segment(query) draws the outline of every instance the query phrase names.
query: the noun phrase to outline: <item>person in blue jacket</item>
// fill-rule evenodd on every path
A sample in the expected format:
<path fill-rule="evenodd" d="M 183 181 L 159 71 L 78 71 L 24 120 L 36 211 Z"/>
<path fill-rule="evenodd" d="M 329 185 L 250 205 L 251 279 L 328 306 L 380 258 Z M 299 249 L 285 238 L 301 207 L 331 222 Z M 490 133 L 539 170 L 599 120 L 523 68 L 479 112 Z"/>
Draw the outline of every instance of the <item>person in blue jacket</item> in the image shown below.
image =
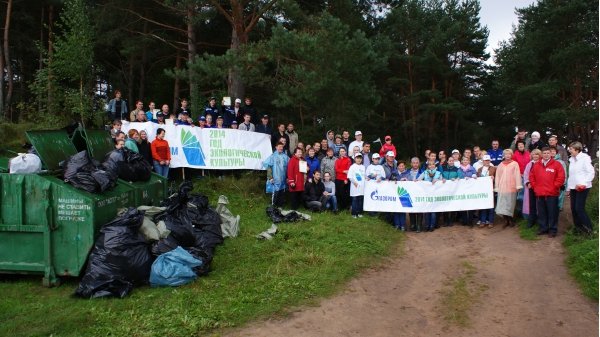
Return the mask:
<path fill-rule="evenodd" d="M 320 169 L 320 162 L 317 156 L 316 156 L 314 148 L 311 147 L 308 151 L 308 155 L 305 157 L 308 167 L 307 179 L 310 181 L 312 179 L 314 172 Z"/>
<path fill-rule="evenodd" d="M 502 162 L 503 158 L 503 151 L 504 150 L 499 147 L 499 140 L 495 139 L 493 139 L 491 145 L 492 146 L 487 152 L 491 159 L 491 163 L 495 166 L 497 166 Z"/>
<path fill-rule="evenodd" d="M 272 192 L 272 201 L 274 206 L 281 207 L 285 204 L 285 193 L 287 177 L 287 168 L 289 160 L 288 155 L 284 153 L 284 144 L 278 141 L 274 153 L 263 162 L 263 166 L 267 171 L 267 184 L 270 184 Z"/>

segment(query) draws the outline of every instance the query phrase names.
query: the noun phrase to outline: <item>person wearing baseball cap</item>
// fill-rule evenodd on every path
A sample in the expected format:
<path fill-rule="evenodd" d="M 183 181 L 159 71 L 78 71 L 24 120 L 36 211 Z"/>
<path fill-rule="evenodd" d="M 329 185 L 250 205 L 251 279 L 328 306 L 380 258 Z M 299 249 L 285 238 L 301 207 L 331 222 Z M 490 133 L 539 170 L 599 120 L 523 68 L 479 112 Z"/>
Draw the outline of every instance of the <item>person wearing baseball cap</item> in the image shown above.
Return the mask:
<path fill-rule="evenodd" d="M 461 154 L 459 150 L 457 149 L 453 149 L 451 153 L 451 155 L 454 159 L 454 164 L 457 168 L 460 167 L 461 158 Z"/>
<path fill-rule="evenodd" d="M 496 169 L 491 162 L 491 156 L 487 154 L 483 154 L 482 159 L 483 165 L 477 169 L 477 177 L 492 177 L 492 185 L 496 170 Z M 489 209 L 483 209 L 479 211 L 479 219 L 477 223 L 480 229 L 486 227 L 493 228 L 494 218 L 494 207 Z"/>
<path fill-rule="evenodd" d="M 156 113 L 156 119 L 152 120 L 153 123 L 160 124 L 165 124 L 165 116 L 163 112 L 161 111 L 160 111 Z"/>
<path fill-rule="evenodd" d="M 205 106 L 204 111 L 204 116 L 207 116 L 210 115 L 214 117 L 212 118 L 216 118 L 217 115 L 219 115 L 219 108 L 217 107 L 216 98 L 217 97 L 210 97 L 210 98 L 207 105 Z"/>
<path fill-rule="evenodd" d="M 381 148 L 379 152 L 380 156 L 383 157 L 385 156 L 387 152 L 392 151 L 395 157 L 397 153 L 396 150 L 395 146 L 392 144 L 392 140 L 391 136 L 387 135 L 384 138 L 384 143 Z"/>
<path fill-rule="evenodd" d="M 363 136 L 361 131 L 357 130 L 359 131 L 355 131 L 355 140 L 350 143 L 348 147 L 348 150 L 350 154 L 352 154 L 355 147 L 358 146 L 359 150 L 359 152 L 362 152 L 363 145 L 364 143 L 362 139 Z"/>
<path fill-rule="evenodd" d="M 267 134 L 268 135 L 272 135 L 273 131 L 269 124 L 269 116 L 265 114 L 264 114 L 261 119 L 261 123 L 255 127 L 255 131 L 261 133 Z"/>
<path fill-rule="evenodd" d="M 386 180 L 390 180 L 390 179 L 396 170 L 396 166 L 395 153 L 390 150 L 385 153 L 385 156 L 381 165 L 383 167 L 385 174 L 385 178 Z"/>
<path fill-rule="evenodd" d="M 339 156 L 339 152 L 342 148 L 346 150 L 346 154 L 348 151 L 348 150 L 342 141 L 342 137 L 340 134 L 336 134 L 335 137 L 333 148 L 334 150 L 334 154 L 337 158 Z"/>
<path fill-rule="evenodd" d="M 377 153 L 372 154 L 371 163 L 366 169 L 366 177 L 367 181 L 372 180 L 376 180 L 377 182 L 381 182 L 382 180 L 386 180 L 386 173 L 383 167 L 380 163 L 380 155 Z"/>
<path fill-rule="evenodd" d="M 238 125 L 237 121 L 233 120 L 231 123 L 230 128 L 233 129 L 238 129 Z"/>

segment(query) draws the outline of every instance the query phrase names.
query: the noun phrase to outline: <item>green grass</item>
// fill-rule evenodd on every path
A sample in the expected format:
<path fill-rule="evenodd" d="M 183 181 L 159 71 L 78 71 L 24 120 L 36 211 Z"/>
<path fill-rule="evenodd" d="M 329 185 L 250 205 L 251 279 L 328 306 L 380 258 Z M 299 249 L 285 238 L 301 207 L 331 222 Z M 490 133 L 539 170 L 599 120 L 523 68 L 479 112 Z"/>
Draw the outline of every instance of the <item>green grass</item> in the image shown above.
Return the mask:
<path fill-rule="evenodd" d="M 125 299 L 84 300 L 70 297 L 78 283 L 77 279 L 67 279 L 65 284 L 57 288 L 45 288 L 41 286 L 41 277 L 0 276 L 0 292 L 2 296 L 0 303 L 0 336 L 193 336 L 220 332 L 222 328 L 238 326 L 249 321 L 274 315 L 285 315 L 293 306 L 317 304 L 317 299 L 335 293 L 347 281 L 363 268 L 377 264 L 381 257 L 400 251 L 400 242 L 404 236 L 379 219 L 368 217 L 353 220 L 347 211 L 335 216 L 328 213 L 314 214 L 312 221 L 279 225 L 279 232 L 272 241 L 259 241 L 254 236 L 272 225 L 264 212 L 269 200 L 262 190 L 264 186 L 264 173 L 246 173 L 239 181 L 228 177 L 223 181 L 212 179 L 195 180 L 196 190 L 209 196 L 213 206 L 220 194 L 227 195 L 231 203 L 230 208 L 234 214 L 241 214 L 240 237 L 226 239 L 224 244 L 217 248 L 211 273 L 186 286 L 175 288 L 138 287 Z"/>
<path fill-rule="evenodd" d="M 517 221 L 519 228 L 519 234 L 522 239 L 532 241 L 539 240 L 540 238 L 537 234 L 538 229 L 538 225 L 536 223 L 535 225 L 531 227 L 527 227 L 527 220 L 523 219 Z"/>
<path fill-rule="evenodd" d="M 598 288 L 599 286 L 599 247 L 598 226 L 599 202 L 598 179 L 596 178 L 587 199 L 586 210 L 594 225 L 594 233 L 590 236 L 585 236 L 577 235 L 570 231 L 566 235 L 563 243 L 567 251 L 566 263 L 570 273 L 575 279 L 586 296 L 598 302 L 599 292 Z"/>
<path fill-rule="evenodd" d="M 478 285 L 474 278 L 477 272 L 476 267 L 464 260 L 460 267 L 458 276 L 448 281 L 446 287 L 442 290 L 441 299 L 442 304 L 440 309 L 444 316 L 445 321 L 452 325 L 463 327 L 468 327 L 470 324 L 469 312 L 473 304 L 475 304 L 482 292 L 487 289 L 487 285 Z"/>

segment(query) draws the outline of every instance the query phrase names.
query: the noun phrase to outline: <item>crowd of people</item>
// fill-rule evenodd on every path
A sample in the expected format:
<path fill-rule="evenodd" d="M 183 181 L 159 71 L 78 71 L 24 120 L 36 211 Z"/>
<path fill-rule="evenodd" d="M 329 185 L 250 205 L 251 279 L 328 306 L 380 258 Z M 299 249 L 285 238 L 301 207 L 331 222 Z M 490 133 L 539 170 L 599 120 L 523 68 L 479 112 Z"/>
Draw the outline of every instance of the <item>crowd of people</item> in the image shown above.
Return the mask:
<path fill-rule="evenodd" d="M 399 156 L 390 136 L 386 136 L 379 152 L 371 152 L 371 143 L 363 141 L 362 131 L 355 131 L 353 141 L 346 129 L 339 135 L 330 129 L 322 140 L 306 144 L 299 142 L 292 148 L 285 137 L 275 137 L 274 153 L 263 162 L 267 172 L 267 191 L 272 194 L 272 203 L 280 207 L 285 204 L 287 195 L 291 209 L 296 209 L 303 204 L 308 210 L 317 211 L 329 210 L 336 214 L 341 210 L 349 210 L 354 219 L 363 217 L 364 187 L 367 181 L 427 181 L 433 184 L 449 180 L 470 179 L 489 176 L 493 180 L 494 208 L 465 211 L 417 214 L 389 213 L 385 216 L 398 230 L 432 231 L 441 226 L 451 226 L 456 223 L 483 228 L 493 228 L 495 215 L 502 216 L 504 227 L 515 226 L 515 215 L 525 218 L 529 227 L 539 225 L 538 235 L 557 236 L 559 213 L 563 207 L 565 197 L 569 196 L 575 231 L 582 233 L 592 233 L 592 224 L 585 210 L 585 203 L 595 172 L 591 159 L 583 150 L 582 143 L 572 142 L 566 149 L 558 143 L 558 137 L 554 135 L 548 137 L 547 144 L 543 142 L 539 132 L 533 132 L 529 138 L 526 130 L 521 128 L 507 149 L 501 149 L 499 139 L 492 140 L 490 149 L 484 150 L 479 146 L 468 147 L 463 150 L 453 149 L 448 156 L 445 150 L 433 151 L 429 149 L 425 151 L 423 161 L 416 155 L 406 162 Z"/>
<path fill-rule="evenodd" d="M 441 226 L 451 226 L 456 222 L 481 228 L 493 228 L 496 214 L 503 217 L 505 227 L 515 226 L 515 215 L 525 217 L 529 226 L 539 225 L 538 235 L 548 234 L 551 238 L 557 235 L 558 216 L 563 207 L 565 197 L 569 197 L 575 230 L 582 233 L 592 233 L 592 224 L 585 210 L 585 204 L 595 173 L 590 157 L 584 153 L 582 143 L 572 142 L 567 149 L 559 144 L 557 135 L 548 136 L 546 144 L 538 132 L 529 133 L 520 128 L 508 148 L 502 150 L 499 139 L 492 140 L 490 149 L 485 150 L 478 146 L 452 150 L 449 154 L 444 150 L 434 151 L 427 149 L 422 160 L 417 155 L 405 162 L 398 153 L 390 135 L 385 136 L 379 152 L 371 152 L 371 143 L 363 141 L 362 131 L 355 131 L 353 141 L 347 129 L 338 134 L 332 130 L 328 131 L 323 139 L 307 144 L 300 141 L 292 123 L 279 123 L 273 131 L 268 114 L 260 116 L 248 96 L 243 102 L 237 97 L 231 106 L 223 100 L 219 106 L 213 96 L 194 122 L 186 99 L 181 100 L 181 106 L 172 114 L 164 103 L 159 111 L 151 101 L 146 112 L 142 101 L 137 101 L 131 113 L 118 90 L 107 107 L 107 115 L 113 122 L 111 133 L 118 147 L 125 147 L 144 156 L 159 175 L 168 176 L 171 157 L 164 129 L 159 127 L 154 141 L 149 144 L 147 132 L 130 129 L 127 136 L 121 130 L 121 120 L 195 126 L 202 128 L 229 128 L 269 134 L 274 153 L 262 163 L 267 170 L 266 191 L 272 195 L 272 204 L 282 207 L 288 198 L 291 209 L 297 209 L 302 205 L 313 211 L 329 210 L 336 214 L 341 210 L 349 210 L 354 218 L 363 217 L 364 186 L 367 181 L 425 181 L 433 183 L 440 181 L 492 177 L 494 189 L 494 208 L 468 211 L 416 214 L 392 213 L 385 216 L 398 230 L 432 231 Z"/>

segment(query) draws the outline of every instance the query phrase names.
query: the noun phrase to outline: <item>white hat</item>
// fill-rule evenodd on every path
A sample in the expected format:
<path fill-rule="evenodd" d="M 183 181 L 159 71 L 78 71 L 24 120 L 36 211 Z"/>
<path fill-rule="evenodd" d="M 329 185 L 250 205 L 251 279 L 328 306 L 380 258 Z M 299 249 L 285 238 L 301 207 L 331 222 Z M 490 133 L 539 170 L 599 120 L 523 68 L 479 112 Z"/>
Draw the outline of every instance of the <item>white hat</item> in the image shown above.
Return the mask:
<path fill-rule="evenodd" d="M 355 134 L 355 136 L 362 135 L 362 132 L 360 131 L 356 131 Z"/>
<path fill-rule="evenodd" d="M 375 153 L 372 155 L 372 159 L 379 159 L 380 157 L 381 156 L 377 153 Z"/>
<path fill-rule="evenodd" d="M 461 152 L 457 149 L 453 149 L 455 150 L 452 150 L 452 154 L 456 153 L 460 153 Z"/>
<path fill-rule="evenodd" d="M 235 101 L 235 103 L 241 103 L 241 99 L 240 98 L 236 98 Z"/>
<path fill-rule="evenodd" d="M 540 133 L 536 131 L 535 131 L 531 134 L 531 138 L 534 139 L 535 139 L 539 140 L 540 138 Z"/>
<path fill-rule="evenodd" d="M 482 159 L 483 161 L 490 160 L 491 160 L 491 159 L 490 155 L 485 154 L 487 155 L 483 155 Z"/>
<path fill-rule="evenodd" d="M 390 156 L 395 157 L 394 152 L 392 151 L 388 151 L 386 154 L 386 156 Z"/>

